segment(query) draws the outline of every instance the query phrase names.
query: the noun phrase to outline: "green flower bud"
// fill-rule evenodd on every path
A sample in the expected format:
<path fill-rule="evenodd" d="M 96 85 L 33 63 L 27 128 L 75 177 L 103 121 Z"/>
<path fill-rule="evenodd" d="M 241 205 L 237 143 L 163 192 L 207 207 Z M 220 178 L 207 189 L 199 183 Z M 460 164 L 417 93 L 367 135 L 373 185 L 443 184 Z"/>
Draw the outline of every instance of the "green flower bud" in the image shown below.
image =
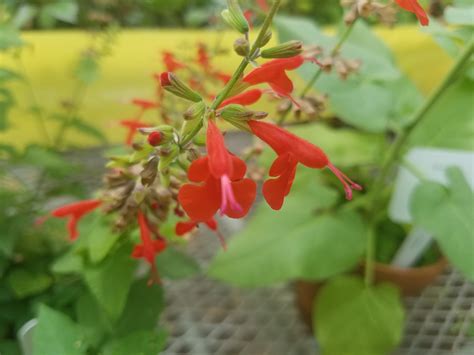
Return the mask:
<path fill-rule="evenodd" d="M 239 32 L 243 34 L 248 33 L 249 29 L 249 25 L 241 9 L 237 0 L 227 0 L 228 9 L 222 11 L 221 15 L 227 24 Z"/>
<path fill-rule="evenodd" d="M 241 128 L 242 124 L 245 124 L 245 121 L 252 119 L 262 119 L 269 115 L 265 112 L 251 111 L 240 105 L 232 104 L 227 106 L 218 112 L 218 114 L 221 118 L 238 127 Z"/>
<path fill-rule="evenodd" d="M 193 102 L 198 102 L 202 101 L 202 97 L 196 92 L 190 88 L 175 75 L 170 72 L 165 72 L 160 75 L 160 82 L 162 87 L 166 90 L 174 94 L 175 95 L 183 98 Z"/>
<path fill-rule="evenodd" d="M 268 44 L 272 37 L 272 33 L 271 30 L 268 30 L 260 40 L 258 41 L 257 45 L 260 49 L 261 48 Z"/>
<path fill-rule="evenodd" d="M 293 40 L 294 41 L 289 41 L 268 49 L 263 50 L 261 53 L 261 58 L 287 58 L 296 56 L 302 53 L 303 49 L 302 48 L 303 43 L 301 41 Z"/>
<path fill-rule="evenodd" d="M 202 118 L 204 114 L 206 111 L 206 105 L 203 101 L 199 101 L 201 102 L 196 103 L 191 106 L 184 112 L 183 116 L 186 121 L 198 119 L 196 118 Z"/>
<path fill-rule="evenodd" d="M 245 57 L 246 57 L 249 55 L 250 49 L 250 45 L 247 39 L 243 38 L 238 38 L 234 43 L 233 48 L 234 46 L 234 51 L 239 55 Z"/>

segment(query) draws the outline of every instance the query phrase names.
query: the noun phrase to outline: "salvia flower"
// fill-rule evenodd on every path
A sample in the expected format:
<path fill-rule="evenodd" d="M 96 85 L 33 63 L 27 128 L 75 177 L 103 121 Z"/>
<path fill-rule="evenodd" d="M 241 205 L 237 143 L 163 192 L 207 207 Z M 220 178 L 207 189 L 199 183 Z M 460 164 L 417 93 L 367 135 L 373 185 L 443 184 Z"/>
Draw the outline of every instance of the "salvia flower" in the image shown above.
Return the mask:
<path fill-rule="evenodd" d="M 235 96 L 234 96 L 223 101 L 221 105 L 218 107 L 224 107 L 231 104 L 238 104 L 244 106 L 248 106 L 253 104 L 257 102 L 262 97 L 263 91 L 260 89 L 252 89 Z"/>
<path fill-rule="evenodd" d="M 226 244 L 225 239 L 218 229 L 218 225 L 215 219 L 213 218 L 206 221 L 202 222 L 190 220 L 186 221 L 178 222 L 175 227 L 175 231 L 177 236 L 183 236 L 188 233 L 192 232 L 195 228 L 199 227 L 199 223 L 204 223 L 209 229 L 215 232 L 223 249 L 226 250 L 227 248 Z"/>
<path fill-rule="evenodd" d="M 165 66 L 167 71 L 169 71 L 173 72 L 179 69 L 185 68 L 187 66 L 176 59 L 173 53 L 166 51 L 162 53 L 162 56 L 163 62 Z"/>
<path fill-rule="evenodd" d="M 53 217 L 62 218 L 69 218 L 67 225 L 70 240 L 75 240 L 80 235 L 77 229 L 77 225 L 80 219 L 85 215 L 91 212 L 97 208 L 101 205 L 101 201 L 96 199 L 90 200 L 85 200 L 65 205 L 54 210 L 50 213 Z"/>
<path fill-rule="evenodd" d="M 418 20 L 422 26 L 426 26 L 429 25 L 429 19 L 425 11 L 421 5 L 419 4 L 417 0 L 395 0 L 400 7 L 406 10 L 415 14 Z"/>
<path fill-rule="evenodd" d="M 156 283 L 160 283 L 160 280 L 158 272 L 155 261 L 155 257 L 164 250 L 166 249 L 167 245 L 165 239 L 158 235 L 158 238 L 154 239 L 153 236 L 154 233 L 151 230 L 147 220 L 144 214 L 140 210 L 138 213 L 138 221 L 140 232 L 141 244 L 135 246 L 134 250 L 132 252 L 132 258 L 142 258 L 146 260 L 150 265 L 151 269 L 151 277 L 148 284 Z"/>
<path fill-rule="evenodd" d="M 145 111 L 154 108 L 158 107 L 158 104 L 155 102 L 147 100 L 135 98 L 135 99 L 132 100 L 132 104 L 139 107 L 142 111 Z"/>
<path fill-rule="evenodd" d="M 195 221 L 209 221 L 219 209 L 221 215 L 226 215 L 232 218 L 241 218 L 247 214 L 256 196 L 256 183 L 250 179 L 245 178 L 246 166 L 242 160 L 228 152 L 224 144 L 224 138 L 214 122 L 209 121 L 208 126 L 206 143 L 208 155 L 193 161 L 188 171 L 188 178 L 192 183 L 183 185 L 179 191 L 178 198 L 180 204 L 191 219 Z"/>
<path fill-rule="evenodd" d="M 151 126 L 150 125 L 142 121 L 135 119 L 128 119 L 124 120 L 121 120 L 120 123 L 122 126 L 128 129 L 128 132 L 126 136 L 125 143 L 130 146 L 133 142 L 134 136 L 138 133 L 138 129 L 143 128 Z"/>
<path fill-rule="evenodd" d="M 294 100 L 291 95 L 293 91 L 294 87 L 292 82 L 285 71 L 295 70 L 305 63 L 305 58 L 301 55 L 290 58 L 285 58 L 275 59 L 265 63 L 260 67 L 253 70 L 244 77 L 243 82 L 251 86 L 263 83 L 268 83 L 273 90 L 278 94 Z"/>
<path fill-rule="evenodd" d="M 352 189 L 361 190 L 362 187 L 352 181 L 335 167 L 329 160 L 325 153 L 318 147 L 284 129 L 269 123 L 259 121 L 249 120 L 248 124 L 255 135 L 265 142 L 276 152 L 278 156 L 270 168 L 269 174 L 273 179 L 266 180 L 263 186 L 263 194 L 267 202 L 273 209 L 278 210 L 282 207 L 285 198 L 289 193 L 295 177 L 297 164 L 300 163 L 310 168 L 321 169 L 326 167 L 331 170 L 342 183 L 348 200 L 352 200 Z"/>

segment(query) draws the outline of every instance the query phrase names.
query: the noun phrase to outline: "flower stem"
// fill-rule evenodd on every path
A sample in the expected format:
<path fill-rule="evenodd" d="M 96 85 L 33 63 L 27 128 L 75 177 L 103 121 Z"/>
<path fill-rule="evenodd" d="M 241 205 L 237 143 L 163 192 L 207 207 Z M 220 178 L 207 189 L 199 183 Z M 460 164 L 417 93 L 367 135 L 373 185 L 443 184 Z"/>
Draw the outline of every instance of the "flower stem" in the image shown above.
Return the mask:
<path fill-rule="evenodd" d="M 349 37 L 352 32 L 354 28 L 358 18 L 349 25 L 339 39 L 339 40 L 330 52 L 330 56 L 333 57 L 337 54 Z M 319 66 L 317 70 L 314 74 L 300 94 L 299 97 L 303 98 L 313 87 L 319 79 L 323 73 L 323 69 Z M 285 110 L 280 117 L 278 124 L 281 125 L 283 124 L 291 111 L 292 104 Z"/>
<path fill-rule="evenodd" d="M 217 96 L 211 106 L 213 110 L 217 109 L 222 102 L 227 98 L 232 89 L 239 80 L 244 71 L 250 62 L 250 58 L 252 58 L 259 49 L 259 45 L 270 27 L 272 23 L 274 17 L 280 5 L 281 0 L 275 0 L 269 13 L 267 16 L 253 45 L 248 56 L 249 57 L 244 58 L 237 69 L 234 73 L 232 77 L 221 92 Z"/>
<path fill-rule="evenodd" d="M 370 194 L 371 206 L 369 213 L 370 222 L 367 243 L 365 274 L 365 279 L 366 285 L 372 284 L 374 272 L 374 253 L 376 241 L 375 228 L 378 212 L 382 209 L 380 195 L 380 191 L 386 182 L 387 178 L 403 154 L 405 144 L 414 130 L 427 116 L 427 114 L 438 100 L 447 90 L 455 80 L 459 74 L 469 61 L 474 51 L 474 42 L 472 39 L 465 48 L 448 74 L 443 81 L 425 102 L 415 114 L 410 124 L 403 129 L 387 154 L 379 174 L 372 185 Z"/>

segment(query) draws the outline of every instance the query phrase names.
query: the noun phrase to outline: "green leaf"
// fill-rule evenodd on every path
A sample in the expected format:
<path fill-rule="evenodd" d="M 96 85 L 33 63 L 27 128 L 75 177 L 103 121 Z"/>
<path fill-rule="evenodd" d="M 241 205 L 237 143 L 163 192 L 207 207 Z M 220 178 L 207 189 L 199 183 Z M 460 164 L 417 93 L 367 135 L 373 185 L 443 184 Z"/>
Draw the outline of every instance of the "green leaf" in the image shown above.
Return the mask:
<path fill-rule="evenodd" d="M 21 47 L 24 43 L 21 38 L 20 36 L 20 32 L 18 30 L 11 26 L 3 24 L 4 25 L 0 24 L 0 51 L 1 51 L 17 47 Z"/>
<path fill-rule="evenodd" d="M 84 272 L 85 281 L 92 293 L 96 298 L 98 302 L 106 311 L 112 319 L 117 319 L 123 311 L 136 266 L 136 262 L 130 257 L 130 251 L 128 247 L 123 247 L 107 257 L 103 262 L 98 265 L 92 265 L 86 268 Z"/>
<path fill-rule="evenodd" d="M 474 89 L 474 82 L 466 78 L 454 82 L 446 92 L 431 108 L 422 121 L 413 132 L 410 137 L 410 142 L 411 146 L 428 146 L 444 148 L 461 149 L 474 150 L 474 105 L 472 105 L 472 93 Z"/>
<path fill-rule="evenodd" d="M 4 68 L 0 68 L 0 83 L 2 84 L 8 81 L 14 80 L 18 80 L 22 79 L 22 76 L 19 74 L 11 70 Z"/>
<path fill-rule="evenodd" d="M 90 261 L 94 264 L 101 262 L 109 253 L 120 237 L 120 234 L 111 230 L 109 225 L 107 225 L 102 217 L 97 217 L 90 227 L 87 232 L 87 244 Z"/>
<path fill-rule="evenodd" d="M 65 315 L 46 306 L 42 305 L 39 309 L 38 324 L 33 334 L 33 346 L 35 355 L 50 355 L 54 354 L 81 355 L 85 355 L 87 345 L 82 328 L 73 322 Z"/>
<path fill-rule="evenodd" d="M 7 282 L 11 289 L 13 290 L 17 297 L 22 298 L 32 295 L 37 294 L 45 290 L 50 287 L 53 281 L 51 276 L 45 273 L 39 272 L 33 272 L 26 269 L 17 268 L 8 274 L 7 278 Z"/>
<path fill-rule="evenodd" d="M 165 346 L 166 340 L 166 333 L 162 330 L 157 332 L 149 331 L 140 331 L 132 333 L 120 338 L 118 338 L 108 343 L 104 346 L 102 354 L 105 355 L 155 355 L 161 352 Z"/>
<path fill-rule="evenodd" d="M 321 290 L 314 304 L 314 328 L 316 332 L 316 337 L 323 350 L 323 355 L 377 355 L 388 354 L 399 344 L 402 334 L 404 314 L 404 309 L 396 289 L 389 285 L 366 287 L 360 279 L 355 277 L 341 276 L 329 281 Z"/>
<path fill-rule="evenodd" d="M 461 25 L 474 26 L 474 5 L 471 4 L 471 6 L 455 7 L 450 6 L 446 8 L 445 13 L 445 19 L 448 24 L 457 25 Z"/>
<path fill-rule="evenodd" d="M 58 0 L 58 1 L 44 5 L 40 10 L 39 19 L 40 25 L 44 28 L 48 28 L 53 27 L 57 19 L 58 20 L 72 24 L 76 23 L 79 8 L 77 3 L 73 1 L 69 0 Z"/>
<path fill-rule="evenodd" d="M 337 194 L 332 190 L 317 183 L 301 186 L 295 191 L 291 191 L 281 212 L 275 212 L 262 203 L 244 230 L 231 239 L 228 251 L 219 253 L 211 265 L 209 272 L 211 276 L 239 286 L 260 286 L 296 278 L 311 279 L 322 279 L 353 268 L 357 263 L 363 252 L 366 232 L 363 223 L 357 215 L 351 212 L 339 212 L 335 214 L 317 214 L 317 209 L 330 207 L 335 203 Z"/>
<path fill-rule="evenodd" d="M 146 280 L 139 280 L 134 283 L 131 288 L 124 311 L 115 328 L 115 334 L 118 336 L 124 336 L 130 333 L 143 330 L 143 331 L 153 329 L 156 327 L 160 314 L 164 307 L 164 302 L 163 287 L 156 285 L 149 287 Z"/>
<path fill-rule="evenodd" d="M 168 247 L 166 250 L 159 254 L 156 258 L 156 262 L 161 276 L 171 279 L 178 279 L 190 277 L 195 275 L 200 272 L 200 267 L 194 259 L 172 247 Z"/>
<path fill-rule="evenodd" d="M 433 235 L 443 252 L 454 266 L 466 275 L 470 280 L 474 281 L 474 262 L 472 254 L 474 247 L 474 221 L 472 213 L 473 209 L 474 194 L 460 170 L 456 168 L 451 168 L 446 170 L 449 182 L 448 187 L 432 182 L 423 182 L 417 187 L 412 196 L 411 203 L 411 213 L 414 219 L 414 224 L 425 229 Z"/>
<path fill-rule="evenodd" d="M 78 273 L 83 270 L 84 264 L 83 257 L 73 251 L 69 251 L 69 252 L 63 255 L 54 261 L 50 269 L 55 273 L 63 274 L 74 273 Z"/>
<path fill-rule="evenodd" d="M 81 81 L 86 84 L 91 84 L 99 78 L 100 74 L 100 69 L 99 64 L 96 57 L 92 55 L 86 55 L 81 58 L 75 70 L 75 74 L 77 78 Z"/>

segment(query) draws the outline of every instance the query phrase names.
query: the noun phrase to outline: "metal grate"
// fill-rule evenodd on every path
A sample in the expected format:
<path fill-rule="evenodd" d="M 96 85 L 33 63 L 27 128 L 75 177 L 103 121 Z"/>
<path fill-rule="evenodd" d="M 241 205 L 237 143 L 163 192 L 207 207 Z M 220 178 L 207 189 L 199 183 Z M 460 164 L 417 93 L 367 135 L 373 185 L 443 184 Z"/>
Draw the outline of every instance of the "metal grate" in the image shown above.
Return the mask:
<path fill-rule="evenodd" d="M 169 331 L 169 343 L 163 354 L 168 355 L 184 354 L 203 355 L 301 355 L 317 353 L 317 344 L 301 319 L 295 306 L 293 290 L 290 285 L 280 285 L 275 287 L 258 289 L 238 289 L 200 276 L 189 280 L 166 282 L 167 304 L 162 323 Z M 474 285 L 465 281 L 457 272 L 447 271 L 419 297 L 406 299 L 407 317 L 404 340 L 396 355 L 450 355 L 455 354 L 468 344 L 467 334 L 474 321 Z M 217 239 L 203 228 L 188 245 L 188 252 L 199 260 L 205 267 L 219 247 Z M 235 221 L 223 220 L 219 222 L 226 235 L 239 228 Z M 464 354 L 474 354 L 472 349 Z"/>

